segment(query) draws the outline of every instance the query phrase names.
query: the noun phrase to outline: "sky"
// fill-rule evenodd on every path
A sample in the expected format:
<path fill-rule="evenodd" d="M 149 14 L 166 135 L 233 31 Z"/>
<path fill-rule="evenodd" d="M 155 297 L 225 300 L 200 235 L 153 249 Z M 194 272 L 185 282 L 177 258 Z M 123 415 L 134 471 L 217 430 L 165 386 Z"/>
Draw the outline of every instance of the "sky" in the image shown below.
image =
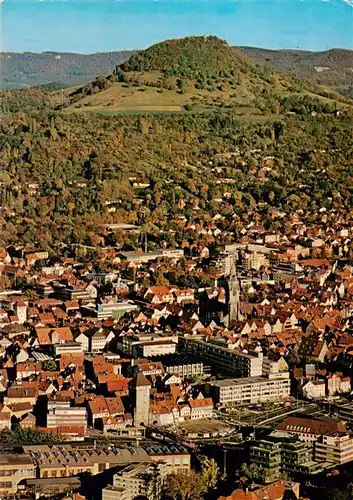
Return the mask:
<path fill-rule="evenodd" d="M 353 48 L 353 0 L 0 0 L 0 51 L 15 52 L 34 51 L 80 52 L 85 53 L 145 48 L 162 40 L 192 35 L 215 35 L 225 39 L 232 45 L 295 49 L 324 50 L 331 48 Z"/>

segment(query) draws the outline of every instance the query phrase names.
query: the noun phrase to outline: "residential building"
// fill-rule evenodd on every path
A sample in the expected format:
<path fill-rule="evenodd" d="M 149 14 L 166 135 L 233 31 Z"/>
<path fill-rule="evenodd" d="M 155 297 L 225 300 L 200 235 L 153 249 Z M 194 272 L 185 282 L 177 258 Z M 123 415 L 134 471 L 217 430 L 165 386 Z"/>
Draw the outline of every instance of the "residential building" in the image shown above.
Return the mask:
<path fill-rule="evenodd" d="M 325 462 L 331 462 L 338 465 L 353 461 L 353 437 L 347 434 L 340 434 L 329 436 L 322 436 L 315 444 L 315 460 Z"/>
<path fill-rule="evenodd" d="M 226 497 L 222 496 L 217 499 L 219 500 L 282 500 L 285 492 L 289 490 L 293 492 L 298 499 L 300 495 L 300 483 L 296 483 L 291 481 L 280 480 L 266 486 L 245 491 L 242 489 L 238 489 L 234 491 L 231 495 Z"/>
<path fill-rule="evenodd" d="M 142 497 L 148 500 L 158 500 L 161 496 L 163 484 L 168 471 L 166 464 L 162 463 L 157 463 L 145 462 L 147 463 L 132 464 L 127 466 L 113 476 L 113 486 L 105 488 L 102 493 L 102 500 L 133 500 L 138 497 Z"/>
<path fill-rule="evenodd" d="M 238 377 L 247 377 L 262 376 L 263 357 L 261 352 L 253 355 L 241 352 L 242 351 L 232 350 L 214 343 L 188 337 L 181 337 L 179 340 L 181 352 L 202 360 L 219 369 L 223 372 Z"/>
<path fill-rule="evenodd" d="M 325 398 L 326 394 L 326 388 L 325 381 L 323 380 L 314 380 L 308 382 L 304 385 L 302 389 L 303 395 L 304 398 L 316 400 Z"/>

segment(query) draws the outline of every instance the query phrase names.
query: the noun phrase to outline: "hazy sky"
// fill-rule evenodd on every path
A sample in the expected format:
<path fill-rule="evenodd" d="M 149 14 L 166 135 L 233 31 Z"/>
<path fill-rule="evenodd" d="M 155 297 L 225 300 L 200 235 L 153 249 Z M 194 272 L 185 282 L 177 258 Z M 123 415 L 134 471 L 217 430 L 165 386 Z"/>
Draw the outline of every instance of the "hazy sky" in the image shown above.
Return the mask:
<path fill-rule="evenodd" d="M 0 51 L 48 51 L 91 52 L 138 48 L 144 48 L 155 42 L 169 38 L 203 34 L 213 34 L 223 38 L 233 45 L 246 45 L 273 48 L 296 48 L 318 50 L 336 47 L 353 48 L 353 0 L 119 0 L 4 0 L 0 2 L 1 21 L 0 28 Z"/>

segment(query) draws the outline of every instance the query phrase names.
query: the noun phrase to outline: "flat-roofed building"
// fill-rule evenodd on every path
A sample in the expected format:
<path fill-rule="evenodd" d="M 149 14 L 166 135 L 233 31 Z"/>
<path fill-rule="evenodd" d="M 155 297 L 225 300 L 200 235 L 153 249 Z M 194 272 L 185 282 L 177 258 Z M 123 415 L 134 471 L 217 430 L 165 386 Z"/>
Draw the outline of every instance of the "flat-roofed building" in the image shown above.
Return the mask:
<path fill-rule="evenodd" d="M 113 476 L 113 486 L 104 489 L 102 493 L 102 500 L 121 500 L 122 497 L 125 500 L 134 500 L 135 498 L 142 497 L 148 500 L 157 500 L 161 497 L 163 485 L 165 479 L 168 471 L 166 464 L 162 463 L 148 463 L 133 464 L 129 465 Z"/>
<path fill-rule="evenodd" d="M 335 464 L 342 464 L 347 463 L 353 461 L 353 437 L 347 434 L 338 434 L 331 436 L 322 436 L 315 444 L 315 459 L 318 461 L 327 462 L 331 462 Z"/>
<path fill-rule="evenodd" d="M 270 401 L 278 401 L 288 397 L 290 393 L 290 383 L 289 374 L 286 373 L 274 378 L 260 377 L 246 377 L 242 378 L 221 380 L 210 383 L 212 389 L 214 401 L 222 406 L 231 406 L 237 404 L 252 404 Z"/>
<path fill-rule="evenodd" d="M 122 342 L 118 344 L 120 350 L 136 358 L 147 358 L 175 354 L 177 350 L 178 342 L 178 335 L 158 333 L 150 334 L 142 333 L 123 337 Z"/>
<path fill-rule="evenodd" d="M 70 401 L 58 399 L 48 400 L 47 425 L 48 429 L 64 427 L 83 427 L 85 434 L 87 427 L 87 413 L 86 408 L 82 407 L 72 407 Z"/>
<path fill-rule="evenodd" d="M 346 403 L 348 404 L 340 405 L 336 405 L 335 409 L 339 418 L 350 424 L 353 424 L 353 403 Z"/>
<path fill-rule="evenodd" d="M 1 453 L 0 456 L 0 497 L 15 494 L 20 490 L 19 484 L 25 479 L 36 478 L 36 465 L 35 463 L 29 454 Z"/>
<path fill-rule="evenodd" d="M 188 337 L 180 337 L 179 342 L 181 351 L 184 353 L 202 360 L 228 374 L 237 377 L 248 377 L 261 376 L 263 368 L 263 358 L 262 353 L 252 355 L 235 350 L 232 350 L 214 343 Z"/>
<path fill-rule="evenodd" d="M 304 471 L 311 467 L 316 468 L 313 458 L 313 445 L 308 443 L 304 443 L 299 440 L 297 436 L 284 436 L 277 432 L 271 434 L 266 438 L 260 440 L 252 445 L 250 449 L 250 463 L 254 463 L 266 469 L 268 478 L 276 477 L 283 472 L 299 472 Z"/>

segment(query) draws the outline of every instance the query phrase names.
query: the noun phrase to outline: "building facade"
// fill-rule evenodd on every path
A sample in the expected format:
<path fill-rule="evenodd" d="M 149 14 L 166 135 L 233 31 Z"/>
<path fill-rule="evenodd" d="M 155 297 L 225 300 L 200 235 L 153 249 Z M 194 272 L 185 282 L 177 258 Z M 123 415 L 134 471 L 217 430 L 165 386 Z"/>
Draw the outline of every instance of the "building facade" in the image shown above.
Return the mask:
<path fill-rule="evenodd" d="M 252 404 L 270 401 L 277 401 L 288 397 L 290 393 L 290 383 L 289 374 L 285 373 L 280 377 L 271 378 L 263 377 L 250 377 L 234 379 L 229 379 L 217 381 L 211 383 L 211 390 L 213 394 L 214 401 L 222 406 L 231 406 L 237 404 Z"/>
<path fill-rule="evenodd" d="M 179 341 L 182 352 L 200 359 L 228 374 L 237 377 L 248 377 L 261 376 L 262 372 L 263 358 L 262 353 L 251 355 L 238 351 L 229 349 L 211 342 L 207 342 L 200 340 L 187 337 L 180 337 Z"/>

